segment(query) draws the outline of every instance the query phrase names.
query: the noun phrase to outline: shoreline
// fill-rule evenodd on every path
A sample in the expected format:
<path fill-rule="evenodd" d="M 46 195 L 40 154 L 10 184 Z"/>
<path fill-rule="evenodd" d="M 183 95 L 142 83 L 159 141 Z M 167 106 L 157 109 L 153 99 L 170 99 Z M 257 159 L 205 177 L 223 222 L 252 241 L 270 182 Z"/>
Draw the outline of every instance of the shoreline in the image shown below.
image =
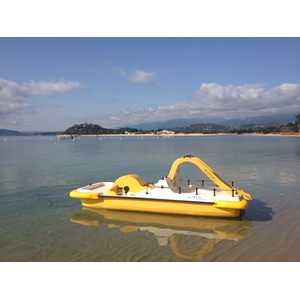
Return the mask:
<path fill-rule="evenodd" d="M 72 135 L 74 138 L 79 137 L 160 137 L 164 138 L 173 137 L 188 137 L 192 136 L 196 137 L 211 136 L 253 136 L 257 137 L 258 136 L 263 137 L 267 136 L 268 137 L 300 137 L 300 133 L 298 134 L 291 134 L 271 133 L 267 134 L 259 133 L 245 133 L 241 134 L 231 133 L 214 133 L 210 134 L 200 133 L 179 133 L 177 134 L 101 134 L 87 135 L 73 134 L 75 135 L 70 134 L 66 134 L 56 135 L 57 138 L 62 137 L 69 138 L 71 139 Z"/>

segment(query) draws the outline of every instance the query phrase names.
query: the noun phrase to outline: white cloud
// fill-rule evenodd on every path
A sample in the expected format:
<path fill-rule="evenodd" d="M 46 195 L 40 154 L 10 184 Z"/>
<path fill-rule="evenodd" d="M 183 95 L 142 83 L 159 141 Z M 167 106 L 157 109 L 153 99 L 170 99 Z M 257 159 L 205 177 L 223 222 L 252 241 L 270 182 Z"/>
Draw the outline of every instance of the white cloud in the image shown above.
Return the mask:
<path fill-rule="evenodd" d="M 297 106 L 300 110 L 300 84 L 295 84 L 285 83 L 279 86 L 268 89 L 261 85 L 250 85 L 234 86 L 232 85 L 224 86 L 214 83 L 203 83 L 196 92 L 194 101 L 192 102 L 195 107 L 205 112 L 210 116 L 220 116 L 224 115 L 228 118 L 232 118 L 252 116 L 259 116 L 268 115 L 276 113 L 290 113 L 294 111 Z"/>
<path fill-rule="evenodd" d="M 42 96 L 46 96 L 58 94 L 66 93 L 78 88 L 82 88 L 84 86 L 78 82 L 68 81 L 61 80 L 56 82 L 39 82 L 31 81 L 28 83 L 19 84 L 13 81 L 9 81 L 2 78 L 0 78 L 0 114 L 2 118 L 7 117 L 12 114 L 18 113 L 22 111 L 31 107 L 31 104 L 29 100 L 30 97 Z"/>
<path fill-rule="evenodd" d="M 113 70 L 119 74 L 121 76 L 126 77 L 127 75 L 126 76 L 126 71 L 124 69 L 120 68 L 113 68 Z"/>
<path fill-rule="evenodd" d="M 129 74 L 123 69 L 114 67 L 113 70 L 121 76 L 126 78 L 131 82 L 135 84 L 144 85 L 152 84 L 155 82 L 157 74 L 155 73 L 157 72 L 147 72 L 142 70 L 136 69 L 133 73 Z"/>
<path fill-rule="evenodd" d="M 147 72 L 140 70 L 136 69 L 129 77 L 129 80 L 134 83 L 139 84 L 150 84 L 154 82 L 156 78 L 156 73 L 154 72 Z"/>
<path fill-rule="evenodd" d="M 27 85 L 28 91 L 28 95 L 31 96 L 43 96 L 66 93 L 78 88 L 83 88 L 83 85 L 78 82 L 69 81 L 65 81 L 61 80 L 62 81 L 54 82 L 38 82 L 32 81 L 28 84 Z"/>
<path fill-rule="evenodd" d="M 103 118 L 101 120 L 102 124 L 109 127 L 146 122 L 162 121 L 180 118 L 199 118 L 199 120 L 208 120 L 211 118 L 229 119 L 236 118 L 243 118 L 288 113 L 294 113 L 296 114 L 300 112 L 300 84 L 292 83 L 284 83 L 279 86 L 268 88 L 261 84 L 236 86 L 232 85 L 225 86 L 215 83 L 203 83 L 194 94 L 194 100 L 187 102 L 179 102 L 171 105 L 145 108 L 135 108 L 123 110 L 119 113 L 117 122 L 111 122 L 115 120 L 110 115 L 110 119 Z"/>
<path fill-rule="evenodd" d="M 170 69 L 165 67 L 161 67 L 160 70 L 161 72 L 165 74 L 170 73 Z"/>

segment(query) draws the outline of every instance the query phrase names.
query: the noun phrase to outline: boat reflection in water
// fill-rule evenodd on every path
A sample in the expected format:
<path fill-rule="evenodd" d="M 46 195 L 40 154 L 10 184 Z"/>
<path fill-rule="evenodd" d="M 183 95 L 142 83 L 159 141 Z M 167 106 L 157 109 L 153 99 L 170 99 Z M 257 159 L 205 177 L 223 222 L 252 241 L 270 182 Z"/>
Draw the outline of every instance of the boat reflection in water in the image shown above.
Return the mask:
<path fill-rule="evenodd" d="M 76 223 L 87 226 L 99 226 L 102 224 L 107 224 L 108 228 L 116 228 L 125 233 L 138 231 L 138 230 L 153 234 L 156 238 L 160 246 L 167 246 L 170 242 L 170 247 L 177 257 L 198 261 L 203 260 L 204 256 L 212 251 L 215 245 L 224 240 L 228 240 L 237 241 L 246 237 L 248 232 L 248 228 L 252 228 L 252 221 L 248 220 L 244 221 L 240 220 L 200 217 L 171 215 L 163 214 L 131 212 L 89 208 L 83 207 L 80 212 L 71 216 L 70 221 Z"/>

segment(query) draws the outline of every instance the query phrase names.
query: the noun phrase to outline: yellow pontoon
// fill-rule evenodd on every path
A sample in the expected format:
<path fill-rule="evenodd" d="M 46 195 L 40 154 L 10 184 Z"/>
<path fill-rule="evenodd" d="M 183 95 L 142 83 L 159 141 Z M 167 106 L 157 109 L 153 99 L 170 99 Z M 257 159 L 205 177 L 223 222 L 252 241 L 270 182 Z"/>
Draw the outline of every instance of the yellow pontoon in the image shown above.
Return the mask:
<path fill-rule="evenodd" d="M 114 182 L 99 182 L 79 188 L 70 192 L 70 197 L 80 199 L 83 206 L 88 207 L 132 211 L 150 212 L 189 215 L 205 216 L 224 217 L 240 217 L 241 213 L 246 209 L 248 205 L 247 200 L 252 200 L 251 195 L 229 184 L 222 179 L 204 162 L 200 158 L 189 155 L 175 160 L 171 168 L 168 176 L 162 178 L 156 183 L 148 183 L 138 175 L 134 174 L 128 174 L 120 177 Z M 193 163 L 217 186 L 205 185 L 203 179 L 201 186 L 192 185 L 189 181 L 187 184 L 182 184 L 178 176 L 180 168 L 183 163 Z"/>

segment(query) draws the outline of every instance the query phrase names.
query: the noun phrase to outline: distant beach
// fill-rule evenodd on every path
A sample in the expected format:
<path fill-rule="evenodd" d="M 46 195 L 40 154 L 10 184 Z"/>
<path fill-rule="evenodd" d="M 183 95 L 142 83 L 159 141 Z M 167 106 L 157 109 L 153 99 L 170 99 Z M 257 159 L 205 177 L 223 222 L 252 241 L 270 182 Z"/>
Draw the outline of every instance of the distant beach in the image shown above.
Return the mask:
<path fill-rule="evenodd" d="M 104 134 L 86 135 L 82 135 L 78 134 L 74 135 L 69 135 L 65 134 L 57 135 L 58 138 L 63 137 L 67 138 L 76 137 L 165 137 L 163 138 L 172 137 L 188 137 L 192 136 L 197 137 L 221 136 L 253 136 L 260 137 L 258 136 L 265 137 L 300 137 L 300 133 L 291 134 L 271 133 L 266 134 L 260 133 L 245 133 L 241 134 L 233 133 L 213 133 L 209 134 L 201 133 L 188 133 L 166 134 L 150 134 L 146 133 L 144 134 Z"/>

